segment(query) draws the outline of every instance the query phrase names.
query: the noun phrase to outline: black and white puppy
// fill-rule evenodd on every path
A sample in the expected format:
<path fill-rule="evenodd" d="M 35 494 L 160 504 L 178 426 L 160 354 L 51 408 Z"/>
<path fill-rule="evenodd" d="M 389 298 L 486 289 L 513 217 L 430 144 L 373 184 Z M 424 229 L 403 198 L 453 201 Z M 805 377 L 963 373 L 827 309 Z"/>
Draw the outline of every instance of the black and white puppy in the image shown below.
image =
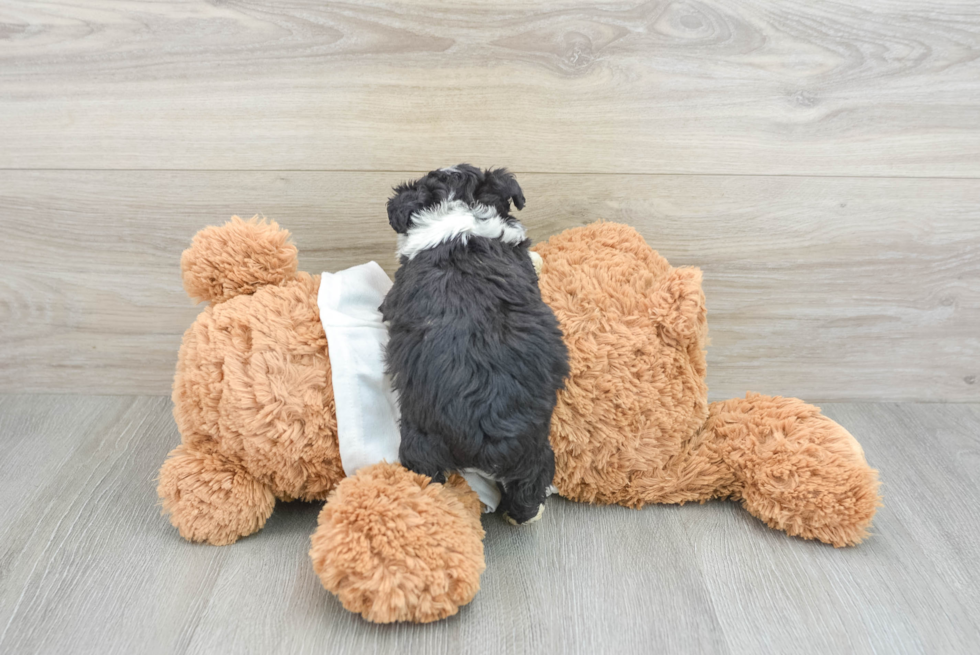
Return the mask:
<path fill-rule="evenodd" d="M 557 319 L 541 297 L 524 227 L 510 213 L 512 201 L 519 211 L 526 203 L 520 186 L 506 169 L 486 170 L 464 164 L 431 172 L 419 180 L 397 186 L 387 205 L 389 222 L 398 234 L 399 271 L 380 309 L 389 327 L 386 363 L 401 406 L 401 464 L 441 482 L 449 470 L 478 469 L 502 485 L 501 509 L 510 521 L 519 524 L 539 518 L 555 472 L 554 456 L 549 440 L 551 415 L 568 369 L 568 355 Z"/>

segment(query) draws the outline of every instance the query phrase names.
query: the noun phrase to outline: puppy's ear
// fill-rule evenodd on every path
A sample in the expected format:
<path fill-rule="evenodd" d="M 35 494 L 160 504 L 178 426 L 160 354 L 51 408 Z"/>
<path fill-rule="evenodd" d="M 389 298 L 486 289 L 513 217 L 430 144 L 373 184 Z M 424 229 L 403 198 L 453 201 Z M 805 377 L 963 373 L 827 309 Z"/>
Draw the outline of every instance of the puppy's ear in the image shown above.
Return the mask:
<path fill-rule="evenodd" d="M 496 207 L 501 215 L 509 214 L 511 201 L 518 210 L 522 210 L 525 205 L 525 198 L 521 188 L 512 174 L 504 168 L 498 169 L 489 169 L 485 172 L 485 176 L 476 193 L 476 201 L 486 205 Z"/>
<path fill-rule="evenodd" d="M 433 202 L 431 190 L 424 185 L 416 184 L 404 184 L 394 188 L 395 194 L 388 200 L 387 209 L 390 225 L 398 234 L 405 234 L 411 226 L 411 218 L 414 213 L 423 209 Z"/>

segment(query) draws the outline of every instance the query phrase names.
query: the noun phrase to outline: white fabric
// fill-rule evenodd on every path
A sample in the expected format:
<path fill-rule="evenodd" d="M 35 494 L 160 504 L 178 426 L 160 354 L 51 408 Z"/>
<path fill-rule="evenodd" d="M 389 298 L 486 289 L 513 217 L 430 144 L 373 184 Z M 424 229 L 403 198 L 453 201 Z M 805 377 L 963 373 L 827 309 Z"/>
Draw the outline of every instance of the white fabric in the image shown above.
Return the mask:
<path fill-rule="evenodd" d="M 335 273 L 322 273 L 318 298 L 320 317 L 327 337 L 338 426 L 339 450 L 344 471 L 349 477 L 361 468 L 383 461 L 397 463 L 400 440 L 399 422 L 400 414 L 397 397 L 384 370 L 384 354 L 388 336 L 379 308 L 392 283 L 380 266 L 374 261 Z M 461 473 L 489 511 L 494 511 L 499 503 L 500 493 L 495 482 L 476 470 L 469 469 Z"/>
<path fill-rule="evenodd" d="M 318 298 L 318 305 L 328 344 L 337 417 L 340 455 L 345 472 L 349 477 L 361 468 L 383 461 L 396 462 L 400 440 L 397 401 L 389 380 L 384 374 L 384 350 L 388 337 L 378 309 L 392 283 L 375 261 L 334 273 L 322 273 Z"/>

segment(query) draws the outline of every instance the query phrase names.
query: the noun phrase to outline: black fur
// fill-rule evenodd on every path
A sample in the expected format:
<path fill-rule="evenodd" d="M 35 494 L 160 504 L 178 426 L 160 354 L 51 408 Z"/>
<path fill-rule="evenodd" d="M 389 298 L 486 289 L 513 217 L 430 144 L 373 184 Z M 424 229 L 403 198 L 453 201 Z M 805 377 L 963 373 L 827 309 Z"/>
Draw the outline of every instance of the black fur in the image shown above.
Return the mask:
<path fill-rule="evenodd" d="M 528 253 L 529 240 L 513 246 L 500 240 L 471 236 L 464 244 L 459 238 L 420 252 L 411 261 L 405 256 L 380 310 L 389 326 L 387 366 L 402 405 L 400 460 L 405 467 L 443 482 L 446 471 L 478 468 L 502 483 L 501 509 L 519 524 L 535 517 L 555 474 L 554 456 L 548 436 L 557 393 L 568 373 L 568 356 L 557 319 L 541 298 L 536 274 Z M 466 164 L 434 172 L 417 181 L 397 187 L 388 207 L 391 226 L 402 234 L 411 227 L 412 214 L 450 198 L 495 207 L 501 217 L 511 222 L 510 203 L 522 208 L 525 199 L 514 177 L 504 170 L 482 171 Z"/>
<path fill-rule="evenodd" d="M 387 204 L 390 225 L 398 234 L 404 234 L 411 226 L 411 216 L 416 212 L 452 198 L 463 201 L 470 205 L 479 204 L 495 208 L 499 216 L 516 221 L 510 214 L 510 202 L 520 211 L 525 206 L 525 199 L 522 191 L 513 175 L 503 168 L 484 171 L 467 164 L 461 164 L 454 167 L 434 171 L 416 181 L 403 184 L 394 188 L 394 194 Z"/>

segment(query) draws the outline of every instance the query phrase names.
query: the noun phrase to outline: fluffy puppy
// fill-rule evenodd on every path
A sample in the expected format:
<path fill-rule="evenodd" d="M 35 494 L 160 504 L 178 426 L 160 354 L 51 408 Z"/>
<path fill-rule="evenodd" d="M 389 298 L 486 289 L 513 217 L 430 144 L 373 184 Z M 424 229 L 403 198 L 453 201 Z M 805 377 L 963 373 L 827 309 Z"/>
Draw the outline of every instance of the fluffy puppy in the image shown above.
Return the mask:
<path fill-rule="evenodd" d="M 511 522 L 521 524 L 539 517 L 556 469 L 549 439 L 551 415 L 568 369 L 568 356 L 557 319 L 541 297 L 523 225 L 510 214 L 512 201 L 519 211 L 526 203 L 521 188 L 505 168 L 485 171 L 464 164 L 431 172 L 419 180 L 397 186 L 387 206 L 390 225 L 398 234 L 399 269 L 380 310 L 390 329 L 386 363 L 401 405 L 401 464 L 441 482 L 449 470 L 478 469 L 502 485 L 501 509 Z"/>

